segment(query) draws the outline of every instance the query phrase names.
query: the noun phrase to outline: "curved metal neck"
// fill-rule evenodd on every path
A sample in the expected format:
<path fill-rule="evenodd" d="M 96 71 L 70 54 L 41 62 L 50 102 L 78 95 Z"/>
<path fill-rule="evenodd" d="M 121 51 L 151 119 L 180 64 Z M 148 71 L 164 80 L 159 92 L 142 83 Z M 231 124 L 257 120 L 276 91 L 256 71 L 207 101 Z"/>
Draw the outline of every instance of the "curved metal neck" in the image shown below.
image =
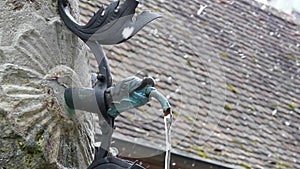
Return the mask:
<path fill-rule="evenodd" d="M 141 29 L 147 24 L 153 20 L 160 17 L 159 15 L 149 12 L 143 12 L 137 16 L 136 20 L 131 19 L 135 15 L 135 10 L 139 2 L 136 0 L 127 0 L 119 6 L 119 0 L 113 2 L 104 10 L 103 6 L 95 14 L 85 26 L 78 25 L 70 13 L 69 0 L 58 0 L 58 6 L 60 15 L 66 26 L 75 34 L 87 44 L 95 56 L 98 63 L 99 74 L 96 82 L 93 87 L 96 100 L 91 99 L 83 100 L 76 96 L 80 106 L 76 108 L 76 102 L 74 105 L 74 101 L 72 89 L 66 89 L 65 94 L 66 102 L 69 108 L 93 111 L 98 114 L 102 133 L 102 141 L 100 151 L 96 157 L 105 157 L 109 148 L 114 125 L 114 118 L 108 115 L 107 110 L 107 104 L 105 98 L 105 93 L 106 89 L 112 86 L 112 78 L 109 64 L 101 45 L 109 44 L 109 45 L 121 43 L 131 38 Z M 96 107 L 90 108 L 88 107 L 93 105 Z M 85 104 L 88 100 L 91 103 Z M 82 91 L 81 89 L 77 89 L 77 91 Z M 86 92 L 90 94 L 91 96 L 91 92 Z"/>

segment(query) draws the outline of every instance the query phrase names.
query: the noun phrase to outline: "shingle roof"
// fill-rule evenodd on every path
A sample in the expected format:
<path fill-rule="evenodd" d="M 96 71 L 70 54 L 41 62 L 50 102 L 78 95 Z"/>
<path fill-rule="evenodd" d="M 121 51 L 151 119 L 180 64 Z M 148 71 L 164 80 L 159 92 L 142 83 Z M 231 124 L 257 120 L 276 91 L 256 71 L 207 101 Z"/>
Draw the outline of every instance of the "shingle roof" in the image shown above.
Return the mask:
<path fill-rule="evenodd" d="M 149 9 L 159 13 L 164 17 L 151 23 L 132 39 L 120 45 L 105 47 L 110 63 L 115 82 L 130 75 L 151 76 L 157 80 L 157 88 L 165 94 L 169 99 L 174 111 L 175 120 L 172 132 L 172 143 L 174 150 L 225 163 L 242 166 L 246 168 L 300 168 L 300 107 L 300 25 L 289 17 L 271 8 L 262 5 L 251 0 L 219 0 L 179 1 L 150 0 L 141 2 L 139 9 Z M 151 144 L 164 146 L 164 127 L 161 110 L 154 100 L 150 105 L 124 113 L 116 119 L 116 136 Z M 108 1 L 100 2 L 80 1 L 82 22 L 86 22 L 98 8 L 99 4 L 104 3 L 108 5 Z M 200 5 L 207 5 L 204 11 L 198 16 Z M 91 64 L 96 71 L 96 60 L 91 56 Z"/>

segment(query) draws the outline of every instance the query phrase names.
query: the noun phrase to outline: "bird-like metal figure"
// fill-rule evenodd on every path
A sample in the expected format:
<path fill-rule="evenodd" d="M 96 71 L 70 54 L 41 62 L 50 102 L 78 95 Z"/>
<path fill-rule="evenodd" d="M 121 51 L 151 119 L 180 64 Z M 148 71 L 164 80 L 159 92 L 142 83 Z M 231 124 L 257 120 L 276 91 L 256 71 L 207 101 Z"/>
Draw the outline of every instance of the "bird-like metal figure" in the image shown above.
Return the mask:
<path fill-rule="evenodd" d="M 150 97 L 154 97 L 158 99 L 161 104 L 166 115 L 170 113 L 170 105 L 165 97 L 158 92 L 154 87 L 154 80 L 150 78 L 141 79 L 137 77 L 130 77 L 123 80 L 112 86 L 112 79 L 109 64 L 101 45 L 111 45 L 121 43 L 131 38 L 148 23 L 161 16 L 151 12 L 143 12 L 134 18 L 136 8 L 139 2 L 136 0 L 127 0 L 121 4 L 117 1 L 112 2 L 107 8 L 101 7 L 94 15 L 86 25 L 79 25 L 75 20 L 70 13 L 70 5 L 68 0 L 58 0 L 59 13 L 66 26 L 81 39 L 85 42 L 95 56 L 98 63 L 99 73 L 92 79 L 93 83 L 93 88 L 89 89 L 75 88 L 67 88 L 65 91 L 65 101 L 69 108 L 74 109 L 79 109 L 98 114 L 102 133 L 100 149 L 96 152 L 94 161 L 89 168 L 102 168 L 106 168 L 105 165 L 109 166 L 113 169 L 124 168 L 134 168 L 138 169 L 142 168 L 141 166 L 114 159 L 107 157 L 107 155 L 110 144 L 114 126 L 114 120 L 121 112 L 144 105 L 148 102 Z"/>

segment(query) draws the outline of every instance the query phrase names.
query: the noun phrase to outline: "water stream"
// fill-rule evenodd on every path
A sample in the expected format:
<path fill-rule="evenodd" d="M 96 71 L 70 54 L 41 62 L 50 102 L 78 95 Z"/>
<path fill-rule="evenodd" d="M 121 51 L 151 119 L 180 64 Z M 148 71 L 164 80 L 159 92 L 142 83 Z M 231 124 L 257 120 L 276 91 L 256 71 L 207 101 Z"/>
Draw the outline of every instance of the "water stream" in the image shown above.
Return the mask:
<path fill-rule="evenodd" d="M 172 116 L 172 112 L 171 107 L 168 101 L 161 93 L 156 90 L 151 90 L 150 96 L 155 98 L 159 101 L 163 109 L 164 117 L 165 128 L 166 144 L 165 164 L 165 169 L 170 169 L 171 155 L 171 134 Z"/>
<path fill-rule="evenodd" d="M 164 116 L 165 129 L 166 141 L 166 146 L 165 163 L 165 169 L 170 169 L 171 153 L 171 131 L 172 119 L 172 115 L 170 112 L 168 115 Z"/>

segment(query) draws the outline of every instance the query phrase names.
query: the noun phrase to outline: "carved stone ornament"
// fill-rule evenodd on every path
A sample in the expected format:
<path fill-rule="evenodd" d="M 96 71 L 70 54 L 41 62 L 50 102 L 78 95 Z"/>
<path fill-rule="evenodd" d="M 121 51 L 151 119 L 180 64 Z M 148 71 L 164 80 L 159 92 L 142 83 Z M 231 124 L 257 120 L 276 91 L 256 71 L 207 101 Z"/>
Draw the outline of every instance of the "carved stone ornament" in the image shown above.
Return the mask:
<path fill-rule="evenodd" d="M 57 3 L 52 0 L 31 1 L 17 0 L 1 0 L 0 5 L 0 121 L 0 168 L 14 169 L 27 168 L 86 168 L 91 162 L 93 158 L 94 146 L 94 126 L 91 114 L 76 110 L 76 113 L 67 107 L 64 100 L 64 91 L 66 87 L 86 87 L 90 86 L 89 72 L 87 58 L 86 48 L 83 42 L 77 39 L 79 38 L 69 31 L 61 20 L 57 12 Z M 78 13 L 77 5 L 77 1 L 71 1 L 72 13 Z"/>

